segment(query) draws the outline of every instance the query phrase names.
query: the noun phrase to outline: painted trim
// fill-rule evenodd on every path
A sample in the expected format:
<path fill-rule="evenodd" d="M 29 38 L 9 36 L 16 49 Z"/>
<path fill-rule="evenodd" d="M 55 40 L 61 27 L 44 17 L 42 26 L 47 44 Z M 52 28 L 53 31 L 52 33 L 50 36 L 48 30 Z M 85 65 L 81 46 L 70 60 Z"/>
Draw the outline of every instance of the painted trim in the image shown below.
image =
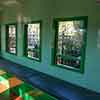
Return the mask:
<path fill-rule="evenodd" d="M 42 38 L 41 40 L 42 36 L 42 21 L 34 21 L 24 24 L 24 37 L 23 41 L 24 39 L 23 45 L 24 51 L 23 49 L 24 53 L 23 51 L 24 54 L 23 55 L 27 58 L 31 60 L 33 60 L 41 62 L 41 58 L 42 46 Z M 36 24 L 34 23 L 39 23 L 40 25 L 40 44 L 39 53 L 40 51 L 39 56 L 40 54 L 39 59 L 34 57 L 35 58 L 28 57 L 27 54 L 27 30 L 28 24 Z"/>
<path fill-rule="evenodd" d="M 69 70 L 76 71 L 82 73 L 84 73 L 85 59 L 86 47 L 87 41 L 87 29 L 88 17 L 86 16 L 80 16 L 78 17 L 61 18 L 55 18 L 54 21 L 53 26 L 55 33 L 54 39 L 55 37 L 54 44 L 54 48 L 52 48 L 52 59 L 51 62 L 52 60 L 52 65 L 55 66 L 62 68 L 68 69 Z M 66 68 L 63 64 L 61 65 L 56 64 L 56 54 L 58 46 L 56 43 L 57 43 L 58 39 L 58 22 L 61 21 L 74 21 L 75 20 L 83 20 L 84 22 L 83 28 L 86 30 L 84 33 L 83 38 L 83 42 L 84 42 L 82 46 L 82 50 L 81 53 L 82 51 L 81 57 L 81 61 L 80 68 L 79 69 L 72 66 L 66 66 Z"/>
<path fill-rule="evenodd" d="M 0 27 L 0 56 L 1 54 L 1 42 L 2 44 L 1 39 L 1 24 Z"/>

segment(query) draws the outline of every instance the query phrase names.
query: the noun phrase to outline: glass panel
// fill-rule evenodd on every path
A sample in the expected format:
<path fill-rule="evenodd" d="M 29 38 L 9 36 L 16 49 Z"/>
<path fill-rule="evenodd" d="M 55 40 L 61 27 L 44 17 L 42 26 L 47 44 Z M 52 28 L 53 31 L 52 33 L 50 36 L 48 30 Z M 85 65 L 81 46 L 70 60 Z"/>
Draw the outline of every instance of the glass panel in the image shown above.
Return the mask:
<path fill-rule="evenodd" d="M 85 30 L 83 29 L 84 25 L 84 24 L 83 20 L 78 20 L 80 21 L 74 20 L 76 21 L 60 21 L 58 24 L 58 40 L 57 45 L 56 62 L 57 64 L 61 64 L 74 67 L 78 68 L 80 67 L 81 59 L 81 51 L 82 53 L 81 49 L 83 44 L 83 35 Z"/>
<path fill-rule="evenodd" d="M 81 63 L 79 59 L 64 59 L 63 57 L 57 56 L 57 64 L 60 65 L 64 65 L 66 68 L 66 65 L 71 67 L 80 68 L 80 63 Z"/>
<path fill-rule="evenodd" d="M 8 48 L 9 52 L 15 54 L 16 52 L 16 29 L 15 25 L 9 25 L 9 29 L 8 32 L 9 30 L 8 41 Z"/>
<path fill-rule="evenodd" d="M 28 24 L 28 33 L 26 34 L 28 34 L 27 38 L 28 42 L 27 40 L 28 44 L 27 48 L 28 52 L 27 50 L 28 54 L 28 57 L 33 58 L 34 58 L 38 59 L 40 55 L 39 55 L 40 41 L 40 23 L 35 23 L 33 24 Z"/>

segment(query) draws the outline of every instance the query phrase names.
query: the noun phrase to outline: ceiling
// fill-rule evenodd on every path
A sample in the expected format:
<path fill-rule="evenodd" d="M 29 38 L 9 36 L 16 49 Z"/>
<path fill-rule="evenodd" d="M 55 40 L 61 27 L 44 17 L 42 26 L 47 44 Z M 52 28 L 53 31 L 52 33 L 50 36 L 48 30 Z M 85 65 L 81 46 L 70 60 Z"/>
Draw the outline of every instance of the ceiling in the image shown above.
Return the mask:
<path fill-rule="evenodd" d="M 14 6 L 16 7 L 22 4 L 23 4 L 24 0 L 0 0 L 0 11 L 4 9 L 5 7 L 9 7 Z"/>

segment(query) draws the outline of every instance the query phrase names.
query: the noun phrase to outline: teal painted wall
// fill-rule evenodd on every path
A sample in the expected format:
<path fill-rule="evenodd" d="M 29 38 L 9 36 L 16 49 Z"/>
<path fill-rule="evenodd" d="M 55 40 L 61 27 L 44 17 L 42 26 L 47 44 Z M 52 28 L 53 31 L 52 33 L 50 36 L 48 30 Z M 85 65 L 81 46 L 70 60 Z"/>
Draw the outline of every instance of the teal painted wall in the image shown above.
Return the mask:
<path fill-rule="evenodd" d="M 73 83 L 78 85 L 95 91 L 100 92 L 100 78 L 98 77 L 100 74 L 100 60 L 99 62 L 100 56 L 100 48 L 97 47 L 97 39 L 98 35 L 96 34 L 98 33 L 97 31 L 100 26 L 99 23 L 100 19 L 99 21 L 100 14 L 99 13 L 100 8 L 96 4 L 95 0 L 26 0 L 23 4 L 22 6 L 18 6 L 16 7 L 12 6 L 12 7 L 5 7 L 2 16 L 3 17 L 2 24 L 2 30 L 1 28 L 2 34 L 1 33 L 2 41 L 1 39 L 2 45 L 2 51 L 1 49 L 2 56 L 8 59 L 21 64 L 26 65 L 31 68 L 48 74 L 63 80 Z M 71 17 L 73 16 L 88 16 L 88 28 L 86 54 L 85 66 L 85 70 L 84 74 L 83 74 L 69 70 L 54 66 L 51 65 L 52 54 L 51 50 L 52 51 L 54 41 L 54 37 L 53 20 L 54 18 Z M 42 20 L 42 60 L 41 62 L 37 62 L 33 60 L 30 60 L 24 57 L 23 56 L 23 33 L 24 35 L 23 28 L 23 23 L 18 23 L 17 18 L 18 15 L 20 15 L 31 18 L 29 19 L 34 21 L 38 20 Z M 7 23 L 11 23 L 13 22 L 17 22 L 18 26 L 18 46 L 17 44 L 18 52 L 18 56 L 16 56 L 9 54 L 5 52 L 5 35 L 6 37 L 5 28 L 5 24 Z M 99 14 L 99 17 L 96 15 Z"/>

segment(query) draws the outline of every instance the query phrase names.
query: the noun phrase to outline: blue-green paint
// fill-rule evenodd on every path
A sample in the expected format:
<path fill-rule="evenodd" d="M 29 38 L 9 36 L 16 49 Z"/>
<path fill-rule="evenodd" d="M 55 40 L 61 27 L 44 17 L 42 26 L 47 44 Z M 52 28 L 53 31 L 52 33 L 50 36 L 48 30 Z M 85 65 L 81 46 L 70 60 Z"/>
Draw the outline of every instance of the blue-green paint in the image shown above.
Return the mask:
<path fill-rule="evenodd" d="M 17 7 L 11 6 L 13 7 L 4 8 L 4 10 L 2 14 L 3 19 L 2 21 L 2 25 L 1 30 L 2 28 L 2 33 L 1 35 L 2 39 L 1 44 L 2 42 L 2 48 L 1 50 L 2 56 L 8 59 L 21 64 L 26 65 L 31 68 L 48 74 L 58 78 L 78 85 L 95 91 L 100 92 L 100 78 L 98 77 L 100 73 L 100 48 L 97 48 L 97 30 L 100 26 L 99 21 L 100 23 L 100 17 L 99 10 L 100 12 L 100 7 L 96 6 L 96 4 L 94 0 L 25 0 L 25 3 L 24 1 L 23 6 Z M 85 69 L 84 74 L 82 74 L 68 70 L 58 67 L 52 65 L 51 62 L 51 55 L 54 42 L 54 37 L 53 20 L 55 18 L 59 18 L 74 17 L 77 16 L 88 16 L 88 23 L 87 42 L 86 52 Z M 32 21 L 42 20 L 42 53 L 41 62 L 39 62 L 25 58 L 24 56 L 23 58 L 23 22 L 18 24 L 18 29 L 19 27 L 18 34 L 18 56 L 12 55 L 9 54 L 5 52 L 5 24 L 11 23 L 16 21 L 18 14 L 22 14 L 22 16 L 28 17 Z"/>

